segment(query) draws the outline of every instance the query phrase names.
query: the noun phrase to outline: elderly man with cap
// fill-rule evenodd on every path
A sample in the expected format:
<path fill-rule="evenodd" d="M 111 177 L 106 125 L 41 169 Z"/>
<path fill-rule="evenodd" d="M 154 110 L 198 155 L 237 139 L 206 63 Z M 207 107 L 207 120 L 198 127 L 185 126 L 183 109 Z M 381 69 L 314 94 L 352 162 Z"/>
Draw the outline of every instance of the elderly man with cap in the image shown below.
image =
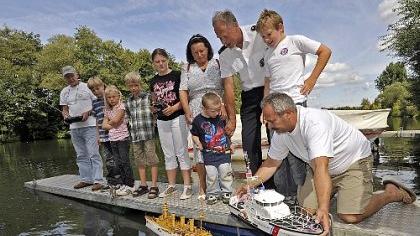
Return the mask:
<path fill-rule="evenodd" d="M 103 180 L 102 159 L 99 153 L 98 136 L 96 129 L 96 119 L 90 115 L 92 108 L 92 101 L 96 98 L 87 85 L 79 80 L 79 76 L 76 70 L 71 66 L 66 66 L 62 68 L 62 74 L 68 85 L 60 92 L 60 106 L 62 106 L 62 114 L 64 119 L 70 126 L 71 139 L 77 155 L 76 162 L 78 166 L 81 181 L 74 186 L 75 189 L 83 188 L 92 185 L 92 192 L 101 189 Z"/>

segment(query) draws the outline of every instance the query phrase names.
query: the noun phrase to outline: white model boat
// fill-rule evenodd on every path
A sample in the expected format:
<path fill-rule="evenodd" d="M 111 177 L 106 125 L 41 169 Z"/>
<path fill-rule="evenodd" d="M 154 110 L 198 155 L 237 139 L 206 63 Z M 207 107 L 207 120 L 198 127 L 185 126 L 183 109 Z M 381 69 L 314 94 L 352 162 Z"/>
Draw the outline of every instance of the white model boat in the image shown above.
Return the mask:
<path fill-rule="evenodd" d="M 316 223 L 312 216 L 299 206 L 295 206 L 290 209 L 283 201 L 285 197 L 274 190 L 268 189 L 270 190 L 259 190 L 251 194 L 244 195 L 240 200 L 237 196 L 233 196 L 230 200 L 229 207 L 231 213 L 248 224 L 262 231 L 271 235 L 285 235 L 296 236 L 319 235 L 323 233 L 323 229 L 321 225 Z"/>

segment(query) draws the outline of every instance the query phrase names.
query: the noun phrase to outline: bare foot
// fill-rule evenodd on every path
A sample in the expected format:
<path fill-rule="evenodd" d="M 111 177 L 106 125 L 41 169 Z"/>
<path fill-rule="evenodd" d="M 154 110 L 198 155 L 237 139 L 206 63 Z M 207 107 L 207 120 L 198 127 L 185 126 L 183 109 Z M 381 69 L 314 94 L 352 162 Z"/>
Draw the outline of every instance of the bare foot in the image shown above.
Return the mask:
<path fill-rule="evenodd" d="M 405 204 L 409 204 L 413 203 L 413 199 L 409 192 L 392 183 L 387 183 L 385 186 L 385 190 L 391 197 L 395 202 L 402 202 Z"/>

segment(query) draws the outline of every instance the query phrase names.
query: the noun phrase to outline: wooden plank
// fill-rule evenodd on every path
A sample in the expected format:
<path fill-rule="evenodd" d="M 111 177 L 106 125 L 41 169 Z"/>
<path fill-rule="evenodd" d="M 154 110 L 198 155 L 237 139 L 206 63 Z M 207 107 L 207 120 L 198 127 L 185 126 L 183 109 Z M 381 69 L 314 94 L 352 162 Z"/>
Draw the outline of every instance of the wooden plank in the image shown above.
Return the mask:
<path fill-rule="evenodd" d="M 108 204 L 123 207 L 139 210 L 146 212 L 159 213 L 162 211 L 163 198 L 157 198 L 151 200 L 147 198 L 147 194 L 140 197 L 133 198 L 132 196 L 117 197 L 113 198 L 108 192 L 92 192 L 89 187 L 81 189 L 73 189 L 73 185 L 80 181 L 77 175 L 63 175 L 54 177 L 26 182 L 25 187 L 41 191 L 63 196 Z M 170 211 L 178 215 L 183 215 L 188 218 L 193 218 L 197 219 L 201 210 L 202 210 L 196 194 L 189 199 L 185 200 L 179 200 L 183 188 L 182 185 L 176 185 L 177 191 L 174 196 L 167 199 Z M 203 209 L 205 213 L 205 221 L 207 222 L 226 225 L 243 228 L 250 228 L 249 226 L 231 216 L 227 206 L 220 201 L 215 204 L 216 205 L 207 206 Z M 166 188 L 166 184 L 160 182 L 158 188 L 162 191 Z M 193 191 L 198 193 L 197 186 L 193 186 Z M 140 185 L 136 180 L 136 186 Z"/>

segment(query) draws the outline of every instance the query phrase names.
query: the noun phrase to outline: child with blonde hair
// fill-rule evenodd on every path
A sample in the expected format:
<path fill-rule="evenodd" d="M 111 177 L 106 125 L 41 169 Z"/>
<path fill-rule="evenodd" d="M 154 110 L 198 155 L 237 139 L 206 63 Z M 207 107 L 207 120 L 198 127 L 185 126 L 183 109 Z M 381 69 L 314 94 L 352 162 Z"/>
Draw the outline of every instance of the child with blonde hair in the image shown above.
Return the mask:
<path fill-rule="evenodd" d="M 276 92 L 284 93 L 290 96 L 296 105 L 307 107 L 307 97 L 312 91 L 319 76 L 327 64 L 331 54 L 331 50 L 326 45 L 301 35 L 286 35 L 283 19 L 276 11 L 264 9 L 261 13 L 256 26 L 256 30 L 261 36 L 268 47 L 264 58 L 261 62 L 265 70 L 264 97 Z M 292 201 L 296 196 L 298 185 L 304 185 L 306 169 L 305 163 L 298 158 L 295 158 L 291 152 L 288 156 L 274 176 L 274 182 L 278 192 L 280 192 Z M 317 55 L 317 59 L 316 63 L 308 78 L 304 77 L 306 57 L 307 54 Z M 271 142 L 271 137 L 274 131 L 270 131 L 269 142 Z M 260 120 L 264 120 L 263 113 Z"/>
<path fill-rule="evenodd" d="M 112 151 L 111 144 L 109 138 L 108 131 L 102 128 L 104 117 L 104 111 L 105 103 L 104 101 L 105 85 L 100 78 L 95 76 L 90 78 L 87 82 L 88 87 L 97 98 L 92 101 L 92 115 L 96 118 L 97 128 L 99 136 L 99 146 L 102 156 L 105 160 L 105 165 L 108 173 L 106 177 L 108 185 L 114 186 L 121 183 L 120 172 L 116 166 L 114 158 L 112 155 Z"/>
<path fill-rule="evenodd" d="M 221 118 L 220 113 L 222 106 L 222 102 L 221 98 L 217 93 L 209 92 L 202 97 L 202 112 L 193 119 L 191 132 L 193 141 L 202 153 L 202 155 L 206 171 L 206 176 L 207 204 L 210 205 L 215 204 L 220 197 L 226 205 L 231 197 L 233 178 L 231 163 L 231 153 L 232 147 L 228 136 L 227 136 L 225 131 L 226 121 Z"/>
<path fill-rule="evenodd" d="M 140 185 L 138 189 L 134 191 L 133 196 L 140 196 L 148 193 L 148 198 L 153 199 L 157 197 L 159 193 L 159 190 L 157 186 L 158 172 L 158 166 L 159 160 L 156 154 L 155 147 L 155 143 L 153 138 L 154 134 L 154 119 L 152 111 L 152 101 L 150 93 L 144 92 L 141 85 L 140 76 L 137 72 L 130 72 L 125 77 L 125 83 L 131 93 L 126 102 L 126 114 L 129 122 L 132 145 L 140 179 Z M 150 189 L 148 189 L 146 178 L 146 166 L 151 166 L 151 172 L 152 180 Z"/>
<path fill-rule="evenodd" d="M 105 90 L 105 115 L 103 124 L 103 128 L 109 131 L 109 137 L 113 153 L 116 163 L 121 175 L 122 185 L 115 193 L 119 196 L 123 196 L 131 194 L 134 192 L 134 180 L 129 158 L 129 134 L 127 124 L 125 117 L 125 107 L 122 101 L 122 95 L 116 86 L 110 85 Z"/>

